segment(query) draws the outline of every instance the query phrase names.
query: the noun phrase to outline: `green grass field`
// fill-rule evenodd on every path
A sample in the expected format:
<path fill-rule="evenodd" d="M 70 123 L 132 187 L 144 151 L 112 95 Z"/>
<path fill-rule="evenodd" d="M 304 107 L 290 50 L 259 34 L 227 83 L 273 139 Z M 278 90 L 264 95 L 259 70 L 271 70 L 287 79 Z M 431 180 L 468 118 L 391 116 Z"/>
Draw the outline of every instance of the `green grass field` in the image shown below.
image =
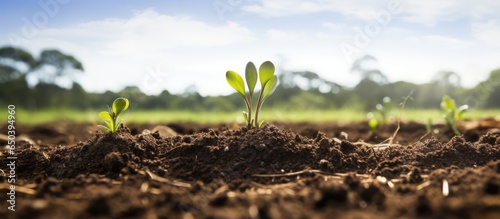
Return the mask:
<path fill-rule="evenodd" d="M 126 123 L 150 123 L 183 122 L 216 123 L 225 122 L 242 122 L 243 118 L 240 112 L 201 112 L 179 111 L 139 111 L 129 110 L 123 115 L 122 120 Z M 343 109 L 341 110 L 332 110 L 294 111 L 266 110 L 262 112 L 260 118 L 266 121 L 301 122 L 353 122 L 366 120 L 366 112 L 362 112 Z M 52 122 L 99 123 L 102 122 L 97 115 L 97 111 L 54 110 L 44 110 L 36 111 L 16 110 L 16 123 L 21 124 L 39 124 Z M 405 109 L 402 118 L 403 121 L 413 121 L 426 122 L 430 117 L 433 123 L 443 123 L 441 112 L 438 110 L 427 110 Z M 465 114 L 465 118 L 470 119 L 476 119 L 491 116 L 500 116 L 500 109 L 496 110 L 471 110 Z M 7 120 L 7 110 L 2 110 L 0 114 L 0 125 L 4 124 Z M 395 110 L 391 112 L 391 120 L 398 120 L 399 112 Z"/>

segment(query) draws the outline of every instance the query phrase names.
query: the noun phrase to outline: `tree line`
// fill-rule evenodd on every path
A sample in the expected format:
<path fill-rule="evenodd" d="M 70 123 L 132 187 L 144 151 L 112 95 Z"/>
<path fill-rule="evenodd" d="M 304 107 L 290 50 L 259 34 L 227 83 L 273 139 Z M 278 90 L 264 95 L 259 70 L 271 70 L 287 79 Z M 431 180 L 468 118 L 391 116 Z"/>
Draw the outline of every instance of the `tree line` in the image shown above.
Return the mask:
<path fill-rule="evenodd" d="M 154 109 L 161 110 L 228 111 L 243 110 L 244 105 L 237 93 L 226 96 L 202 96 L 194 89 L 187 89 L 183 94 L 172 94 L 166 90 L 157 95 L 146 95 L 138 87 L 129 86 L 118 92 L 107 91 L 103 93 L 86 92 L 80 84 L 73 81 L 71 88 L 58 87 L 57 82 L 62 80 L 71 81 L 74 75 L 84 71 L 83 64 L 72 56 L 56 50 L 44 50 L 37 58 L 21 48 L 3 47 L 0 51 L 0 104 L 14 104 L 19 108 L 38 110 L 39 109 L 101 109 L 120 96 L 129 98 L 132 104 L 130 108 L 149 110 Z M 266 108 L 276 108 L 282 110 L 307 110 L 316 109 L 333 110 L 343 108 L 347 108 L 355 110 L 370 110 L 385 97 L 390 97 L 395 105 L 399 103 L 402 97 L 406 96 L 413 91 L 412 100 L 406 104 L 409 108 L 439 108 L 442 96 L 448 95 L 457 100 L 458 104 L 466 104 L 476 108 L 500 108 L 500 69 L 495 70 L 490 73 L 489 78 L 472 88 L 464 88 L 461 84 L 459 75 L 446 71 L 438 72 L 428 83 L 418 84 L 403 81 L 389 82 L 384 74 L 372 64 L 377 60 L 371 56 L 365 56 L 354 62 L 351 72 L 361 76 L 361 80 L 355 87 L 346 87 L 323 78 L 314 72 L 304 71 L 279 71 L 279 84 L 273 96 L 266 100 Z M 36 81 L 36 85 L 29 87 L 28 76 Z"/>

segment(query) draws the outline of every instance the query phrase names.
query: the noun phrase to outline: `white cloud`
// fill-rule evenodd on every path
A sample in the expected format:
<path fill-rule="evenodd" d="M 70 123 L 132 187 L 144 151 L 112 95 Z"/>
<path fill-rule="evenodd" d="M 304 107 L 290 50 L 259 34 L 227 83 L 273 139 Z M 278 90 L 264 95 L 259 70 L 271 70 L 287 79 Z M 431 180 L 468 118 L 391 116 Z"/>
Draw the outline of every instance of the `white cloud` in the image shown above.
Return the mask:
<path fill-rule="evenodd" d="M 465 41 L 455 38 L 446 36 L 436 35 L 425 35 L 427 36 L 415 37 L 408 37 L 407 39 L 409 42 L 417 44 L 421 46 L 422 45 L 430 46 L 436 49 L 437 50 L 444 49 L 445 47 L 451 49 L 460 49 L 469 48 L 473 43 Z"/>
<path fill-rule="evenodd" d="M 407 21 L 432 26 L 439 22 L 455 20 L 465 17 L 475 19 L 481 19 L 490 16 L 496 16 L 500 8 L 500 1 L 494 0 L 484 0 L 477 2 L 466 0 L 442 0 L 438 1 L 430 0 L 374 0 L 370 1 L 356 0 L 349 1 L 335 0 L 311 0 L 307 1 L 297 0 L 258 0 L 257 3 L 243 6 L 243 10 L 256 13 L 268 17 L 278 17 L 300 15 L 310 14 L 324 12 L 331 12 L 338 13 L 349 18 L 355 18 L 365 20 L 369 20 L 377 17 L 377 13 L 383 10 L 388 10 L 390 2 L 394 2 L 401 5 L 402 9 L 400 16 Z"/>
<path fill-rule="evenodd" d="M 419 23 L 429 25 L 434 25 L 439 21 L 452 19 L 450 17 L 457 16 L 460 12 L 462 6 L 460 1 L 448 0 L 435 1 L 427 0 L 421 0 L 417 1 L 404 1 L 404 19 L 411 22 L 415 23 Z"/>
<path fill-rule="evenodd" d="M 472 23 L 471 27 L 473 34 L 474 37 L 478 40 L 487 44 L 495 46 L 500 46 L 500 24 L 499 20 L 490 20 L 484 23 L 475 22 L 477 23 Z"/>
<path fill-rule="evenodd" d="M 323 21 L 322 26 L 329 29 L 334 30 L 345 28 L 346 24 L 333 22 L 324 22 Z"/>
<path fill-rule="evenodd" d="M 270 40 L 292 40 L 297 39 L 298 36 L 295 34 L 287 32 L 282 30 L 276 29 L 269 29 L 271 30 L 267 30 L 266 35 Z"/>
<path fill-rule="evenodd" d="M 167 15 L 163 15 L 153 10 L 147 10 L 136 13 L 131 19 L 111 19 L 86 23 L 77 26 L 73 28 L 53 30 L 50 37 L 54 37 L 58 38 L 62 35 L 70 37 L 79 34 L 84 33 L 86 38 L 98 38 L 103 45 L 101 52 L 112 55 L 134 55 L 138 53 L 158 52 L 175 48 L 188 47 L 207 47 L 228 45 L 238 43 L 247 42 L 254 39 L 250 31 L 236 23 L 229 22 L 221 26 L 211 26 L 203 22 L 187 17 L 176 17 Z"/>
<path fill-rule="evenodd" d="M 156 90 L 168 88 L 170 91 L 179 92 L 190 83 L 194 83 L 196 75 L 202 75 L 207 73 L 206 66 L 211 65 L 215 56 L 226 56 L 226 60 L 232 58 L 227 56 L 232 47 L 253 42 L 257 39 L 250 30 L 234 22 L 228 22 L 216 25 L 212 25 L 186 16 L 173 16 L 161 14 L 154 10 L 151 9 L 135 13 L 129 19 L 108 19 L 92 21 L 65 27 L 45 29 L 40 29 L 38 35 L 21 46 L 31 49 L 35 55 L 42 49 L 51 48 L 56 48 L 73 55 L 84 63 L 85 73 L 78 78 L 85 88 L 95 91 L 112 90 L 119 90 L 125 85 L 135 85 L 141 87 L 144 80 L 148 77 L 146 68 L 159 65 L 163 72 L 169 73 L 163 75 Z M 201 52 L 207 59 L 194 59 Z M 177 75 L 175 81 L 171 76 Z"/>
<path fill-rule="evenodd" d="M 495 0 L 470 1 L 468 0 L 442 0 L 438 1 L 430 0 L 421 0 L 417 1 L 411 0 L 403 0 L 403 15 L 404 20 L 415 23 L 423 24 L 429 26 L 433 26 L 440 22 L 453 21 L 459 19 L 466 18 L 475 20 L 482 19 L 492 16 L 497 16 L 498 12 L 500 9 L 500 2 Z"/>
<path fill-rule="evenodd" d="M 370 19 L 374 17 L 374 8 L 382 9 L 385 5 L 385 1 L 352 1 L 330 0 L 312 0 L 308 1 L 296 0 L 259 0 L 258 4 L 243 6 L 243 10 L 260 14 L 264 16 L 275 17 L 299 15 L 323 12 L 337 12 L 346 15 L 351 15 L 365 19 Z M 361 4 L 364 7 L 360 7 Z"/>

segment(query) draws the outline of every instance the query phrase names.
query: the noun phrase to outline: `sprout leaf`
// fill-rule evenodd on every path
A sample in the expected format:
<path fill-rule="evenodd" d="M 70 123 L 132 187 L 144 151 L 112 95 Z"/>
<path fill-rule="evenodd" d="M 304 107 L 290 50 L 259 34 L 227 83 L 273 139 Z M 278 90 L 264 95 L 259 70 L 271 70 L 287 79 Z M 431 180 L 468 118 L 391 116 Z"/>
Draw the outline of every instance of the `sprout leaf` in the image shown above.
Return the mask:
<path fill-rule="evenodd" d="M 112 118 L 110 114 L 108 113 L 110 112 L 104 111 L 103 111 L 98 114 L 100 118 L 101 118 L 107 121 L 112 121 Z"/>
<path fill-rule="evenodd" d="M 258 78 L 257 70 L 253 62 L 248 62 L 246 66 L 245 75 L 247 84 L 249 89 L 250 95 L 252 95 L 254 91 Z"/>
<path fill-rule="evenodd" d="M 275 67 L 273 63 L 269 61 L 266 61 L 260 66 L 259 71 L 259 75 L 262 88 L 263 87 L 265 86 L 267 82 L 271 79 L 274 74 L 275 70 Z"/>
<path fill-rule="evenodd" d="M 230 85 L 234 89 L 244 97 L 246 96 L 245 93 L 245 87 L 244 82 L 241 76 L 237 73 L 233 71 L 227 71 L 226 74 L 226 79 L 227 81 Z"/>
<path fill-rule="evenodd" d="M 273 75 L 272 77 L 267 83 L 264 89 L 264 94 L 263 98 L 264 100 L 274 92 L 277 86 L 278 79 L 276 75 Z"/>
<path fill-rule="evenodd" d="M 449 97 L 450 96 L 445 95 L 442 100 L 441 107 L 446 110 L 454 110 L 456 107 L 455 101 Z"/>
<path fill-rule="evenodd" d="M 112 132 L 110 131 L 112 130 L 107 127 L 102 125 L 98 125 L 98 128 L 104 132 Z"/>
<path fill-rule="evenodd" d="M 125 110 L 129 107 L 129 103 L 128 99 L 120 97 L 121 98 L 118 98 L 113 102 L 112 109 L 115 116 L 118 116 L 121 112 Z"/>

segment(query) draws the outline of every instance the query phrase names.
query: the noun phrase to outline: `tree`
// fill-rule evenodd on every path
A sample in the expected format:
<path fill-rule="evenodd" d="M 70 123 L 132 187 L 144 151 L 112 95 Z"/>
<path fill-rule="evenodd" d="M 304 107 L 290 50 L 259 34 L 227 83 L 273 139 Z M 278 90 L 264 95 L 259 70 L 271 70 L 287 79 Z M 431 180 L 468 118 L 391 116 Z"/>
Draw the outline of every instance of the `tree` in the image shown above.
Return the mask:
<path fill-rule="evenodd" d="M 476 89 L 476 93 L 480 94 L 482 96 L 478 97 L 479 98 L 483 98 L 485 99 L 483 105 L 487 108 L 500 108 L 500 69 L 498 69 L 491 72 L 489 77 L 486 81 L 479 84 Z"/>
<path fill-rule="evenodd" d="M 73 82 L 73 74 L 84 70 L 83 65 L 77 59 L 70 55 L 61 52 L 57 50 L 43 50 L 37 60 L 27 51 L 22 49 L 9 46 L 7 46 L 0 48 L 0 82 L 5 82 L 13 80 L 23 76 L 24 77 L 32 76 L 36 77 L 37 81 L 50 84 L 54 84 L 58 79 L 67 78 Z"/>
<path fill-rule="evenodd" d="M 370 55 L 365 55 L 362 57 L 357 59 L 353 64 L 350 70 L 351 74 L 352 73 L 360 74 L 363 80 L 367 79 L 375 82 L 378 84 L 384 84 L 388 83 L 388 79 L 386 75 L 381 72 L 378 67 L 378 62 L 376 58 Z"/>
<path fill-rule="evenodd" d="M 5 82 L 9 81 L 14 80 L 24 75 L 24 76 L 33 69 L 36 64 L 36 62 L 32 55 L 28 52 L 24 50 L 19 48 L 9 47 L 0 48 L 0 82 Z"/>
<path fill-rule="evenodd" d="M 37 74 L 38 81 L 53 84 L 58 80 L 56 79 L 67 78 L 71 81 L 75 81 L 74 80 L 73 74 L 84 71 L 82 63 L 73 57 L 73 56 L 65 54 L 57 50 L 43 50 L 41 54 L 34 67 L 32 72 Z"/>
<path fill-rule="evenodd" d="M 381 85 L 372 80 L 368 79 L 363 79 L 355 86 L 354 91 L 360 99 L 361 100 L 363 101 L 365 109 L 368 110 L 373 106 L 374 106 L 378 103 L 386 96 L 383 90 L 383 85 Z"/>
<path fill-rule="evenodd" d="M 455 72 L 449 71 L 441 71 L 437 73 L 436 73 L 433 78 L 431 82 L 432 83 L 441 89 L 441 93 L 438 95 L 441 97 L 445 95 L 456 95 L 457 91 L 457 90 L 461 85 L 461 77 L 457 74 Z"/>

